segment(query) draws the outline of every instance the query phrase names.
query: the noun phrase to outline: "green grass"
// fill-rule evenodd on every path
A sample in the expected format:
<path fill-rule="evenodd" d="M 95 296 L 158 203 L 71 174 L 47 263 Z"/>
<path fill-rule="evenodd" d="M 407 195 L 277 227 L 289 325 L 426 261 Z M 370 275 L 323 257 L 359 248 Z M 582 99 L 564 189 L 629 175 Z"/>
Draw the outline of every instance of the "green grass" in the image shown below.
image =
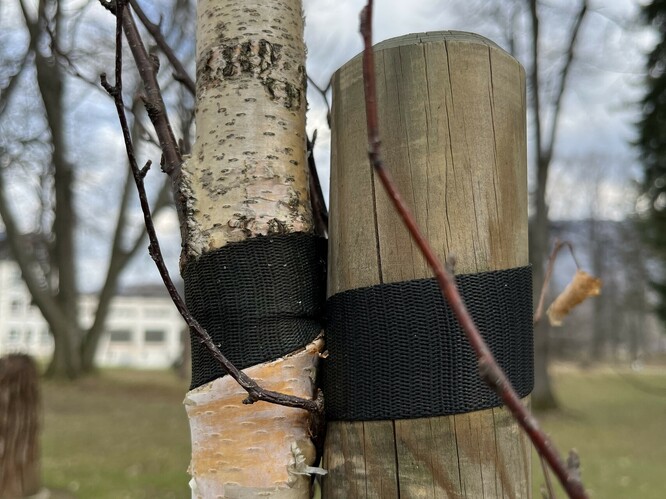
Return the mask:
<path fill-rule="evenodd" d="M 649 373 L 637 374 L 607 369 L 589 372 L 574 370 L 555 370 L 555 387 L 563 409 L 552 414 L 538 415 L 542 425 L 552 437 L 558 450 L 565 455 L 570 448 L 576 448 L 581 458 L 583 482 L 593 498 L 623 498 L 660 499 L 666 496 L 666 371 L 653 370 Z M 537 492 L 543 481 L 538 460 L 533 456 L 533 478 L 535 497 L 541 497 Z M 558 492 L 557 497 L 566 497 L 563 492 Z"/>
<path fill-rule="evenodd" d="M 42 463 L 45 487 L 68 490 L 80 498 L 119 499 L 128 498 L 178 498 L 189 497 L 187 468 L 190 450 L 188 425 L 182 401 L 187 387 L 171 373 L 154 372 L 104 371 L 99 376 L 74 383 L 47 381 L 43 384 L 43 393 L 45 414 L 42 441 L 43 454 Z"/>
<path fill-rule="evenodd" d="M 103 371 L 99 376 L 74 383 L 47 381 L 43 383 L 44 409 L 43 452 L 42 465 L 45 485 L 50 488 L 70 491 L 75 497 L 100 499 L 177 498 L 189 497 L 187 468 L 190 450 L 188 426 L 182 402 L 187 386 L 170 372 Z M 558 449 L 563 452 L 575 446 L 581 456 L 583 480 L 595 498 L 623 498 L 660 499 L 664 497 L 666 464 L 666 371 L 653 371 L 649 374 L 626 374 L 652 387 L 662 387 L 653 394 L 638 389 L 612 370 L 586 372 L 556 369 L 555 386 L 564 411 L 539 416 L 543 426 L 552 436 Z M 533 480 L 536 499 L 542 479 L 539 465 L 535 458 Z"/>

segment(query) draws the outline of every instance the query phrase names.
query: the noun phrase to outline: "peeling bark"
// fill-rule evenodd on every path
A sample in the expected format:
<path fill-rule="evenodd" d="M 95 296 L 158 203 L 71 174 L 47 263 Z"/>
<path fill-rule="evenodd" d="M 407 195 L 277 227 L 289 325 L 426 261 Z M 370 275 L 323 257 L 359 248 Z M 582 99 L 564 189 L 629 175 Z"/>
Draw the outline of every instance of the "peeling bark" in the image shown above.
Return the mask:
<path fill-rule="evenodd" d="M 184 402 L 190 423 L 192 439 L 192 458 L 190 466 L 192 497 L 202 498 L 213 497 L 309 497 L 309 476 L 299 469 L 298 455 L 303 454 L 308 465 L 314 462 L 316 452 L 309 433 L 309 415 L 305 410 L 288 408 L 264 402 L 247 405 L 240 403 L 248 395 L 232 378 L 226 376 L 188 392 Z M 317 364 L 323 341 L 318 339 L 305 349 L 285 358 L 246 369 L 246 373 L 266 388 L 297 396 L 310 397 L 313 391 Z"/>
<path fill-rule="evenodd" d="M 305 51 L 300 0 L 258 1 L 241 2 L 202 0 L 198 2 L 196 143 L 181 172 L 179 194 L 187 214 L 181 266 L 205 253 L 251 237 L 298 232 L 312 233 L 314 229 L 309 199 L 305 125 Z M 189 392 L 185 400 L 192 436 L 191 484 L 193 497 L 310 497 L 310 466 L 315 460 L 314 447 L 310 439 L 309 416 L 305 411 L 260 402 L 250 405 L 242 404 L 247 395 L 230 377 L 225 376 Z M 322 343 L 318 340 L 283 359 L 248 368 L 246 372 L 266 388 L 309 398 L 313 398 L 315 371 Z"/>

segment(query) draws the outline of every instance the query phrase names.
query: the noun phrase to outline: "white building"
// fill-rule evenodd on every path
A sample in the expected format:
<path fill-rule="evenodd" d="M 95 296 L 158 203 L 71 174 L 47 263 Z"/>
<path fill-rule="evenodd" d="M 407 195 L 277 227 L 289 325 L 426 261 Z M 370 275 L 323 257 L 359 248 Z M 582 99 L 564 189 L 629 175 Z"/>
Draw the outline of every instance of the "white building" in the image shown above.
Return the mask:
<path fill-rule="evenodd" d="M 96 354 L 96 364 L 101 367 L 126 367 L 146 369 L 167 369 L 180 359 L 183 347 L 181 337 L 185 325 L 163 286 L 154 285 L 135 289 L 116 296 L 112 301 L 104 332 L 100 340 Z M 48 325 L 37 308 L 31 304 L 31 297 L 22 279 L 20 270 L 15 262 L 7 257 L 6 251 L 0 251 L 0 356 L 10 353 L 26 353 L 34 357 L 47 360 L 52 355 L 54 344 Z M 87 328 L 92 322 L 96 304 L 96 295 L 83 295 L 80 303 L 81 325 Z"/>

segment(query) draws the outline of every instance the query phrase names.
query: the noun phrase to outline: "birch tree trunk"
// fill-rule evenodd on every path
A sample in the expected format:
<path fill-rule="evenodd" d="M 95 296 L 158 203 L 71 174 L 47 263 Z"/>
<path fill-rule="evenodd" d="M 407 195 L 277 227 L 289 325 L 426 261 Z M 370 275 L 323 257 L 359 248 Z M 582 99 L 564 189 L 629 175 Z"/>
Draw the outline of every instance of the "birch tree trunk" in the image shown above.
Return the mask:
<path fill-rule="evenodd" d="M 305 48 L 303 40 L 303 20 L 300 0 L 228 2 L 200 0 L 197 14 L 197 81 L 196 140 L 192 155 L 183 167 L 180 194 L 188 216 L 181 268 L 204 254 L 251 237 L 314 231 L 309 203 L 307 163 L 305 153 Z M 299 468 L 314 461 L 314 447 L 309 438 L 308 413 L 261 402 L 250 405 L 241 404 L 246 395 L 234 381 L 225 376 L 190 391 L 185 400 L 192 435 L 191 486 L 195 497 L 309 497 L 309 476 L 299 474 Z M 313 397 L 314 374 L 321 344 L 316 341 L 305 349 L 281 359 L 249 368 L 245 371 L 265 387 L 304 397 Z"/>

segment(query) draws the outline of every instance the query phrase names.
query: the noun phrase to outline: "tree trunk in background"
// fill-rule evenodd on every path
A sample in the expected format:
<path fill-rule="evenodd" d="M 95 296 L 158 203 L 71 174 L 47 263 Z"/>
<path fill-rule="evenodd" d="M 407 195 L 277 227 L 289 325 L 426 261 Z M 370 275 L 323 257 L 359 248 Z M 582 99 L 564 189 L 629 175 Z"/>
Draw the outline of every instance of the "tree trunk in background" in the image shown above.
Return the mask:
<path fill-rule="evenodd" d="M 27 355 L 10 355 L 0 359 L 0 496 L 4 499 L 16 499 L 36 494 L 41 489 L 39 450 L 40 401 L 39 394 L 39 378 L 35 362 Z"/>
<path fill-rule="evenodd" d="M 143 250 L 145 238 L 145 227 L 136 237 L 130 246 L 126 247 L 123 243 L 128 225 L 128 212 L 135 186 L 131 170 L 127 167 L 127 174 L 115 229 L 105 281 L 98 295 L 97 307 L 95 311 L 93 323 L 85 332 L 80 350 L 82 373 L 89 373 L 95 370 L 95 356 L 99 342 L 105 330 L 106 320 L 109 314 L 112 300 L 115 295 L 119 280 L 123 271 L 138 251 Z M 169 204 L 172 182 L 166 177 L 151 210 L 153 217 Z M 137 144 L 140 126 L 136 118 L 132 130 L 133 142 Z M 136 99 L 134 103 L 135 117 L 138 111 L 138 107 L 143 105 L 142 100 Z"/>
<path fill-rule="evenodd" d="M 309 205 L 305 126 L 305 48 L 303 40 L 303 20 L 300 0 L 219 2 L 202 0 L 198 4 L 197 37 L 197 83 L 196 140 L 191 158 L 183 166 L 180 194 L 188 216 L 181 267 L 204 254 L 251 237 L 298 232 L 313 233 L 313 223 Z M 309 465 L 314 461 L 314 449 L 309 437 L 309 416 L 305 411 L 259 402 L 252 405 L 241 404 L 246 394 L 228 375 L 191 390 L 185 399 L 192 435 L 191 485 L 194 497 L 310 497 L 310 477 L 296 473 L 295 460 L 301 454 Z M 320 344 L 316 342 L 307 348 L 282 359 L 248 368 L 246 372 L 267 388 L 312 398 L 314 389 L 313 382 Z"/>
<path fill-rule="evenodd" d="M 535 129 L 534 135 L 536 144 L 535 158 L 536 174 L 537 180 L 535 194 L 535 213 L 531 222 L 529 239 L 530 249 L 530 260 L 533 266 L 534 298 L 534 304 L 538 303 L 540 291 L 545 279 L 545 268 L 549 245 L 550 226 L 546 196 L 548 173 L 553 149 L 543 145 L 540 108 L 539 61 L 539 24 L 536 0 L 530 0 L 530 9 L 532 17 L 532 65 L 529 78 L 532 87 L 531 94 L 533 104 Z M 532 401 L 534 409 L 548 409 L 556 407 L 557 403 L 552 390 L 551 382 L 548 370 L 550 342 L 549 336 L 551 328 L 545 318 L 535 325 L 534 336 L 535 362 L 535 382 L 532 394 Z"/>
<path fill-rule="evenodd" d="M 541 108 L 540 61 L 538 0 L 526 0 L 529 4 L 531 19 L 530 43 L 532 54 L 531 68 L 528 74 L 534 118 L 536 185 L 534 196 L 534 214 L 530 228 L 530 260 L 533 266 L 535 304 L 538 303 L 539 294 L 544 281 L 546 263 L 550 249 L 550 228 L 547 198 L 546 200 L 549 169 L 553 158 L 553 154 L 563 97 L 565 93 L 568 75 L 574 60 L 574 50 L 582 22 L 587 12 L 587 0 L 582 0 L 575 16 L 567 41 L 564 63 L 552 86 L 554 97 Z M 534 336 L 535 360 L 535 383 L 532 395 L 532 404 L 535 409 L 549 409 L 557 407 L 548 370 L 550 351 L 550 327 L 547 320 L 543 319 L 535 327 Z"/>
<path fill-rule="evenodd" d="M 535 214 L 530 227 L 530 260 L 533 266 L 534 298 L 534 304 L 538 303 L 540 291 L 545 278 L 545 268 L 548 251 L 550 228 L 550 223 L 548 217 L 548 208 L 545 198 L 547 175 L 547 165 L 541 165 L 538 169 L 538 182 L 536 190 L 536 207 Z M 550 357 L 550 334 L 551 328 L 547 319 L 544 318 L 535 325 L 534 336 L 534 352 L 535 381 L 532 396 L 533 408 L 546 410 L 557 407 L 557 402 L 554 395 L 548 369 Z"/>
<path fill-rule="evenodd" d="M 40 50 L 35 50 L 36 76 L 43 102 L 53 148 L 52 158 L 54 182 L 54 220 L 52 228 L 54 239 L 51 257 L 51 271 L 57 280 L 57 290 L 56 299 L 64 316 L 70 321 L 69 332 L 63 327 L 54 340 L 61 343 L 47 371 L 48 375 L 77 377 L 82 369 L 78 351 L 81 343 L 81 331 L 78 324 L 78 294 L 76 280 L 76 251 L 74 243 L 74 233 L 76 221 L 73 205 L 73 190 L 74 174 L 72 165 L 67 158 L 67 148 L 65 135 L 63 98 L 64 74 L 54 55 L 44 56 Z M 39 16 L 45 23 L 47 12 L 58 12 L 55 0 L 41 0 L 39 6 Z M 54 36 L 51 40 L 55 50 L 58 42 Z"/>
<path fill-rule="evenodd" d="M 79 293 L 77 287 L 77 258 L 75 240 L 77 221 L 73 196 L 75 191 L 75 164 L 68 161 L 67 110 L 64 99 L 67 69 L 55 55 L 63 25 L 63 14 L 58 3 L 53 0 L 40 0 L 36 18 L 25 7 L 25 2 L 20 2 L 24 20 L 30 36 L 30 53 L 34 54 L 34 63 L 37 91 L 42 101 L 52 146 L 51 161 L 44 174 L 50 180 L 43 183 L 41 196 L 53 202 L 52 225 L 40 229 L 49 236 L 22 235 L 18 221 L 19 217 L 13 213 L 4 177 L 0 176 L 0 211 L 14 259 L 18 265 L 33 302 L 47 322 L 54 341 L 54 353 L 46 372 L 50 376 L 73 379 L 93 370 L 96 349 L 120 275 L 137 251 L 143 248 L 145 229 L 128 242 L 128 226 L 127 213 L 134 187 L 129 169 L 121 201 L 104 284 L 98 295 L 98 302 L 93 323 L 87 331 L 81 328 L 78 311 Z M 167 181 L 154 203 L 153 216 L 168 203 L 168 187 Z M 135 118 L 132 133 L 137 138 L 141 120 Z M 134 111 L 139 110 L 142 105 L 138 99 Z M 9 86 L 10 92 L 18 86 Z"/>
<path fill-rule="evenodd" d="M 604 320 L 604 305 L 607 300 L 596 299 L 593 303 L 593 307 L 592 338 L 590 356 L 592 361 L 599 361 L 603 359 L 609 331 L 607 321 Z M 591 257 L 593 275 L 606 279 L 605 272 L 605 262 L 606 256 L 605 248 L 606 244 L 603 237 L 603 231 L 599 225 L 599 222 L 593 214 L 589 222 L 589 241 L 592 253 Z M 615 325 L 619 328 L 619 323 Z"/>

